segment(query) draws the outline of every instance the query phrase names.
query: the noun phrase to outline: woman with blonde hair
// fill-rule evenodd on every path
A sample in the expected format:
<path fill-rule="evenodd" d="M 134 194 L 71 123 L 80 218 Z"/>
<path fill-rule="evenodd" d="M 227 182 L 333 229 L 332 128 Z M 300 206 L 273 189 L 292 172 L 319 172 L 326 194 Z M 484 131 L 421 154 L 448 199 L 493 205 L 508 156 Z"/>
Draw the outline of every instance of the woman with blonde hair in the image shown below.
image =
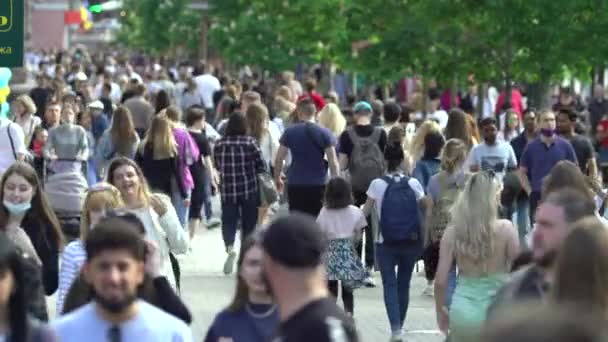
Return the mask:
<path fill-rule="evenodd" d="M 188 198 L 185 190 L 181 185 L 181 174 L 178 170 L 177 161 L 178 155 L 177 146 L 172 131 L 172 126 L 167 118 L 160 116 L 156 116 L 153 120 L 149 129 L 141 143 L 136 155 L 135 160 L 141 168 L 146 179 L 152 190 L 165 194 L 170 197 L 176 186 L 185 201 Z"/>
<path fill-rule="evenodd" d="M 318 114 L 318 122 L 321 126 L 326 128 L 330 130 L 336 138 L 340 137 L 340 136 L 344 131 L 346 127 L 346 120 L 343 115 L 338 106 L 334 103 L 328 103 Z"/>
<path fill-rule="evenodd" d="M 420 160 L 423 155 L 424 151 L 424 142 L 428 133 L 432 131 L 441 133 L 440 127 L 438 123 L 432 120 L 427 120 L 422 123 L 416 132 L 410 144 L 409 149 L 409 154 L 412 158 L 412 162 L 415 163 Z"/>
<path fill-rule="evenodd" d="M 125 205 L 125 210 L 137 216 L 144 225 L 147 237 L 151 239 L 158 247 L 161 257 L 160 274 L 166 277 L 172 286 L 179 288 L 179 266 L 171 261 L 171 253 L 185 253 L 188 249 L 188 236 L 185 230 L 181 227 L 175 210 L 168 196 L 151 192 L 141 169 L 135 162 L 128 158 L 118 157 L 113 160 L 108 167 L 107 182 L 113 185 L 120 191 L 122 199 Z"/>
<path fill-rule="evenodd" d="M 273 131 L 269 129 L 269 116 L 267 108 L 263 104 L 253 103 L 248 108 L 245 114 L 246 118 L 248 135 L 254 138 L 261 151 L 262 158 L 271 175 L 273 174 L 271 170 L 277 152 L 279 147 L 279 141 L 280 137 L 272 134 Z M 258 223 L 261 224 L 265 222 L 269 206 L 273 203 L 261 203 L 259 208 L 258 219 Z"/>
<path fill-rule="evenodd" d="M 450 209 L 463 189 L 467 181 L 470 177 L 470 174 L 463 172 L 462 166 L 467 158 L 467 148 L 465 143 L 458 139 L 450 139 L 445 143 L 440 156 L 440 170 L 429 179 L 427 187 L 426 227 L 425 246 L 425 251 L 423 257 L 427 286 L 423 293 L 430 296 L 433 296 L 433 283 L 437 269 L 440 253 L 440 241 L 450 221 Z M 453 288 L 455 274 L 451 274 L 450 283 L 449 285 Z M 429 133 L 428 137 L 438 133 Z"/>
<path fill-rule="evenodd" d="M 466 184 L 450 211 L 450 220 L 441 240 L 440 247 L 440 257 L 435 282 L 435 307 L 439 329 L 446 334 L 449 330 L 450 341 L 458 342 L 476 340 L 486 317 L 486 312 L 493 300 L 496 293 L 502 286 L 507 276 L 511 264 L 519 252 L 519 237 L 511 221 L 498 219 L 499 187 L 492 173 L 483 171 L 474 174 Z M 455 261 L 458 271 L 458 281 L 450 304 L 446 300 L 449 274 Z"/>
<path fill-rule="evenodd" d="M 11 107 L 14 115 L 14 122 L 18 124 L 23 130 L 25 138 L 25 147 L 29 146 L 33 137 L 35 130 L 41 123 L 41 118 L 35 115 L 37 108 L 32 99 L 27 95 L 21 95 L 16 98 Z"/>
<path fill-rule="evenodd" d="M 119 190 L 110 184 L 104 183 L 98 183 L 89 189 L 84 200 L 80 225 L 80 234 L 79 238 L 69 243 L 63 251 L 61 259 L 57 300 L 57 313 L 63 312 L 63 306 L 64 300 L 69 290 L 79 273 L 81 268 L 86 260 L 86 253 L 84 243 L 89 232 L 102 218 L 106 216 L 107 211 L 119 208 L 124 205 Z"/>
<path fill-rule="evenodd" d="M 114 111 L 110 128 L 104 132 L 97 144 L 96 151 L 97 164 L 99 168 L 100 174 L 103 174 L 106 166 L 114 157 L 121 156 L 133 159 L 140 143 L 140 139 L 135 129 L 132 119 L 131 113 L 127 107 L 121 106 Z"/>

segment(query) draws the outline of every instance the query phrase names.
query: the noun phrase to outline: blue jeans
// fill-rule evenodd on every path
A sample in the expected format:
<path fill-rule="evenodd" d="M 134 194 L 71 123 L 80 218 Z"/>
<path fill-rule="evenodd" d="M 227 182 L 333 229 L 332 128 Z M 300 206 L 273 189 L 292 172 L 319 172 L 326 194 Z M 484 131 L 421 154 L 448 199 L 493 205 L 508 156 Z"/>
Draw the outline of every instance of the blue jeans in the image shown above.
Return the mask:
<path fill-rule="evenodd" d="M 457 278 L 456 263 L 454 262 L 451 267 L 448 276 L 447 290 L 446 297 L 445 306 L 449 309 L 451 305 L 452 299 L 456 286 L 457 282 Z"/>
<path fill-rule="evenodd" d="M 174 190 L 171 195 L 171 200 L 174 207 L 180 223 L 184 229 L 186 229 L 189 216 L 189 206 L 184 205 L 184 200 L 181 195 L 180 191 Z M 191 195 L 191 191 L 188 191 L 188 199 Z"/>
<path fill-rule="evenodd" d="M 516 219 L 518 231 L 519 232 L 520 244 L 522 247 L 526 246 L 525 238 L 530 230 L 529 200 L 527 196 L 520 196 L 516 202 Z"/>
<path fill-rule="evenodd" d="M 409 292 L 411 279 L 415 264 L 420 259 L 423 249 L 419 244 L 407 243 L 390 244 L 378 243 L 376 246 L 376 256 L 382 280 L 385 306 L 392 333 L 400 332 L 404 324 L 409 304 Z M 397 266 L 397 272 L 394 271 Z"/>
<path fill-rule="evenodd" d="M 241 222 L 241 242 L 254 231 L 257 223 L 258 216 L 259 198 L 238 199 L 235 203 L 226 202 L 222 201 L 222 236 L 226 247 L 233 246 L 235 240 L 239 219 Z"/>

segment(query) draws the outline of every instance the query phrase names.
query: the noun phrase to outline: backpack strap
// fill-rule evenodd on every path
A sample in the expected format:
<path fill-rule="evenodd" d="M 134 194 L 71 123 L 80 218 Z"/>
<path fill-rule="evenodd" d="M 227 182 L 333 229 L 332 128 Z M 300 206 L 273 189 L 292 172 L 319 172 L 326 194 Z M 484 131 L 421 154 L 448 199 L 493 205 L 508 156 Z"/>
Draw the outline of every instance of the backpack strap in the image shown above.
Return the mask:
<path fill-rule="evenodd" d="M 8 126 L 7 124 L 7 132 L 11 147 L 12 152 L 15 160 L 17 160 L 17 155 L 16 150 L 14 145 L 14 141 L 11 132 L 11 126 L 12 122 L 9 122 Z"/>
<path fill-rule="evenodd" d="M 353 146 L 357 143 L 356 142 L 360 140 L 361 139 L 355 131 L 354 127 L 352 127 L 347 130 L 347 133 L 351 141 Z"/>
<path fill-rule="evenodd" d="M 377 144 L 379 143 L 382 131 L 382 129 L 374 126 L 372 134 L 369 137 L 373 142 Z"/>

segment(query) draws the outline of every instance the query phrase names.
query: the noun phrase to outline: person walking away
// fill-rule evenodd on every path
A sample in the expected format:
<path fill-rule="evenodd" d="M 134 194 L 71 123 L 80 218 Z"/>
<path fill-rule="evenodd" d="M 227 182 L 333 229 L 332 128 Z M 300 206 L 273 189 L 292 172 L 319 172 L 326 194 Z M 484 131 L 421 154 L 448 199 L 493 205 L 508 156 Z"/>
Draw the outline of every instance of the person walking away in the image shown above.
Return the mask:
<path fill-rule="evenodd" d="M 144 277 L 144 266 L 146 245 L 143 240 L 128 223 L 115 220 L 98 225 L 88 236 L 85 245 L 87 260 L 83 269 L 85 278 L 93 286 L 95 295 L 94 301 L 58 319 L 51 325 L 61 341 L 81 341 L 86 340 L 91 342 L 114 341 L 171 341 L 186 342 L 192 341 L 191 331 L 182 321 L 137 298 L 137 288 L 142 284 Z"/>
<path fill-rule="evenodd" d="M 154 107 L 145 99 L 146 91 L 146 86 L 142 84 L 137 84 L 134 88 L 134 96 L 123 103 L 123 104 L 129 111 L 132 115 L 133 122 L 136 130 L 140 138 L 143 138 L 150 125 L 155 113 Z"/>
<path fill-rule="evenodd" d="M 200 63 L 195 69 L 193 73 L 194 77 L 200 97 L 202 98 L 205 109 L 209 116 L 207 119 L 208 122 L 215 122 L 215 113 L 213 99 L 213 94 L 217 91 L 221 89 L 221 85 L 219 81 L 216 77 L 212 75 L 209 68 L 204 63 Z"/>
<path fill-rule="evenodd" d="M 291 214 L 274 221 L 265 232 L 262 238 L 263 258 L 263 269 L 270 289 L 278 304 L 280 325 L 275 337 L 284 342 L 299 342 L 310 341 L 329 342 L 333 341 L 358 342 L 359 338 L 352 318 L 345 314 L 330 297 L 327 287 L 323 262 L 323 256 L 326 251 L 327 241 L 318 224 L 309 215 L 299 214 Z M 287 250 L 284 246 L 291 246 Z"/>
<path fill-rule="evenodd" d="M 119 106 L 114 112 L 110 128 L 105 131 L 99 140 L 96 147 L 96 157 L 99 175 L 105 175 L 105 171 L 110 161 L 116 157 L 122 156 L 130 159 L 134 159 L 141 140 L 135 129 L 129 109 L 124 106 Z"/>
<path fill-rule="evenodd" d="M 188 128 L 188 132 L 197 145 L 200 152 L 199 159 L 195 161 L 189 168 L 193 178 L 194 187 L 192 191 L 189 213 L 189 226 L 190 240 L 194 237 L 196 231 L 199 227 L 201 223 L 202 211 L 204 200 L 206 182 L 212 181 L 217 184 L 217 175 L 212 163 L 211 152 L 211 148 L 204 130 L 205 120 L 205 112 L 203 108 L 192 108 L 188 109 L 186 117 L 186 124 Z M 204 177 L 208 172 L 212 177 Z"/>
<path fill-rule="evenodd" d="M 594 148 L 589 138 L 585 136 L 576 133 L 576 128 L 578 116 L 577 113 L 567 108 L 563 108 L 558 111 L 556 121 L 557 119 L 557 133 L 562 137 L 568 140 L 573 147 L 579 167 L 583 174 L 594 180 L 598 180 L 598 171 Z"/>
<path fill-rule="evenodd" d="M 409 304 L 409 293 L 411 278 L 415 265 L 422 255 L 423 247 L 423 237 L 421 208 L 424 204 L 424 190 L 418 181 L 405 175 L 403 171 L 405 164 L 405 155 L 400 142 L 393 142 L 387 146 L 384 152 L 384 158 L 387 164 L 387 173 L 382 177 L 373 180 L 367 192 L 367 200 L 363 208 L 364 215 L 370 215 L 373 210 L 379 219 L 379 227 L 375 235 L 377 261 L 382 279 L 384 302 L 391 330 L 391 341 L 402 341 L 404 324 Z"/>
<path fill-rule="evenodd" d="M 258 218 L 258 209 L 260 202 L 260 197 L 258 181 L 258 175 L 266 170 L 262 157 L 262 154 L 254 139 L 247 135 L 247 124 L 245 116 L 239 113 L 235 113 L 230 116 L 226 129 L 226 135 L 215 144 L 213 156 L 220 178 L 220 188 L 222 207 L 222 235 L 228 256 L 224 264 L 223 272 L 227 275 L 232 273 L 236 256 L 234 245 L 239 219 L 241 220 L 241 242 L 254 231 Z"/>
<path fill-rule="evenodd" d="M 347 180 L 338 177 L 330 180 L 326 187 L 324 205 L 316 220 L 329 241 L 327 254 L 325 262 L 329 289 L 334 298 L 338 299 L 338 291 L 340 287 L 345 310 L 350 316 L 354 316 L 354 298 L 353 291 L 363 285 L 368 275 L 359 258 L 354 252 L 354 248 L 361 238 L 362 230 L 368 225 L 362 210 L 353 205 L 352 189 Z"/>
<path fill-rule="evenodd" d="M 355 205 L 360 206 L 366 202 L 366 192 L 373 180 L 382 176 L 385 169 L 383 154 L 387 140 L 387 134 L 382 128 L 373 126 L 371 122 L 373 110 L 370 104 L 362 100 L 354 106 L 355 125 L 341 134 L 339 141 L 339 152 L 340 168 L 343 172 L 347 172 L 352 185 Z M 365 229 L 365 266 L 371 273 L 374 265 L 374 243 L 372 229 Z M 360 257 L 362 257 L 363 241 L 356 247 Z M 375 286 L 371 276 L 367 282 L 367 286 Z"/>
<path fill-rule="evenodd" d="M 186 87 L 181 95 L 181 99 L 179 103 L 180 107 L 184 113 L 187 112 L 190 107 L 195 105 L 202 106 L 204 105 L 203 100 L 197 88 L 197 84 L 193 78 L 189 77 L 186 81 Z"/>
<path fill-rule="evenodd" d="M 441 163 L 439 172 L 431 177 L 427 187 L 426 222 L 425 250 L 423 256 L 427 286 L 422 294 L 429 296 L 433 296 L 433 282 L 435 278 L 440 254 L 440 241 L 450 221 L 450 209 L 464 188 L 464 187 L 471 174 L 462 169 L 467 157 L 467 145 L 462 140 L 450 138 L 443 149 L 441 156 Z M 447 304 L 449 302 L 454 289 L 455 277 L 455 271 L 450 276 L 450 285 Z"/>
<path fill-rule="evenodd" d="M 237 282 L 236 289 L 233 299 L 226 309 L 217 314 L 207 332 L 204 342 L 219 342 L 227 340 L 235 342 L 266 342 L 271 340 L 279 324 L 279 313 L 278 306 L 272 297 L 267 283 L 265 279 L 262 264 L 263 250 L 254 235 L 249 237 L 243 242 L 237 266 Z"/>
<path fill-rule="evenodd" d="M 440 156 L 442 150 L 445 144 L 445 139 L 440 132 L 432 131 L 425 136 L 424 148 L 424 152 L 421 159 L 417 162 L 412 174 L 421 184 L 426 189 L 432 176 L 439 172 L 441 163 Z"/>
<path fill-rule="evenodd" d="M 23 161 L 28 154 L 26 145 L 25 144 L 25 136 L 21 127 L 6 118 L 0 117 L 0 175 L 2 175 L 11 165 L 17 161 Z"/>
<path fill-rule="evenodd" d="M 315 91 L 317 85 L 316 81 L 311 78 L 305 81 L 305 92 L 297 98 L 298 102 L 304 99 L 310 99 L 314 104 L 316 108 L 316 112 L 322 110 L 325 106 L 325 101 L 321 95 Z"/>
<path fill-rule="evenodd" d="M 288 153 L 291 153 L 292 161 L 287 171 L 287 192 L 290 212 L 299 211 L 317 217 L 322 207 L 323 194 L 328 177 L 328 169 L 331 177 L 338 176 L 338 164 L 335 147 L 336 143 L 330 131 L 317 125 L 314 121 L 316 112 L 316 108 L 311 100 L 305 99 L 299 102 L 296 109 L 300 122 L 286 129 L 281 138 L 275 161 L 273 172 L 278 191 L 282 192 L 284 185 L 282 175 L 283 165 Z"/>
<path fill-rule="evenodd" d="M 540 200 L 542 180 L 560 160 L 569 160 L 577 164 L 576 155 L 572 146 L 568 141 L 560 137 L 555 134 L 556 124 L 555 114 L 551 111 L 542 111 L 538 117 L 540 132 L 540 136 L 534 140 L 528 143 L 524 150 L 520 161 L 519 172 L 519 176 L 522 187 L 528 195 L 530 199 L 530 221 L 534 222 L 534 214 Z"/>
<path fill-rule="evenodd" d="M 451 220 L 442 237 L 440 247 L 440 256 L 435 283 L 435 307 L 439 329 L 455 342 L 476 340 L 486 316 L 486 312 L 496 293 L 504 283 L 511 264 L 519 252 L 519 241 L 517 232 L 510 221 L 497 219 L 499 200 L 498 186 L 491 172 L 478 172 L 472 176 L 451 210 Z M 449 310 L 446 307 L 445 295 L 448 283 L 448 275 L 455 261 L 458 266 L 459 277 Z"/>

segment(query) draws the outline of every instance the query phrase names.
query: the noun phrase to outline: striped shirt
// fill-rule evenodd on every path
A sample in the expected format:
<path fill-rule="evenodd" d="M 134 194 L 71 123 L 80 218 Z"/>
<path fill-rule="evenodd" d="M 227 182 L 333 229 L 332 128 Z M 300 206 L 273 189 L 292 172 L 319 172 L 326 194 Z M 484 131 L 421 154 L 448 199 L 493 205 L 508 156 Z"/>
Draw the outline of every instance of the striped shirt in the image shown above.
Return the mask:
<path fill-rule="evenodd" d="M 61 258 L 61 264 L 59 276 L 59 282 L 57 300 L 57 314 L 60 314 L 63 310 L 63 303 L 74 281 L 77 277 L 82 267 L 86 260 L 86 253 L 83 242 L 79 239 L 71 242 L 66 246 Z"/>

